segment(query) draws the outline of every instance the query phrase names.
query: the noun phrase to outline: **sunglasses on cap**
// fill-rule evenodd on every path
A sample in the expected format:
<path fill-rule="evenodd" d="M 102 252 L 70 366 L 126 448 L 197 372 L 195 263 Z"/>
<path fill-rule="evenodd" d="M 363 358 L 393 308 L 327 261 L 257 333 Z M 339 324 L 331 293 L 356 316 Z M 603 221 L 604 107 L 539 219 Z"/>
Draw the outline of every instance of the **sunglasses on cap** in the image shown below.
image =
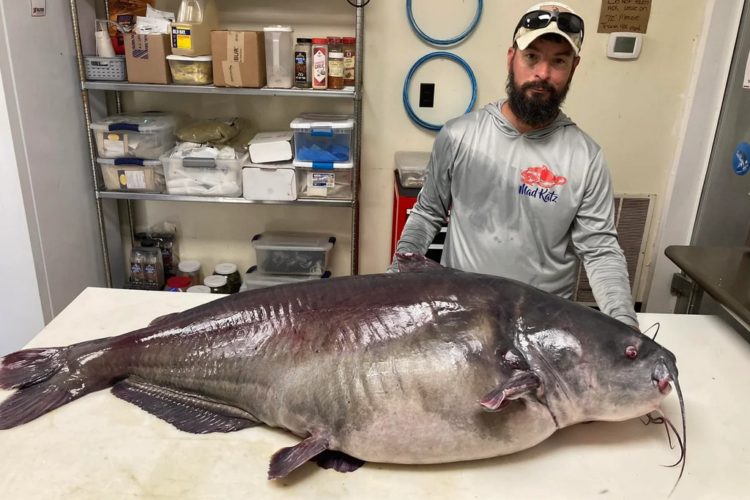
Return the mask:
<path fill-rule="evenodd" d="M 584 23 L 582 18 L 575 14 L 568 12 L 552 12 L 544 10 L 537 10 L 524 14 L 513 33 L 517 33 L 520 28 L 524 28 L 532 30 L 541 29 L 546 27 L 554 20 L 560 30 L 569 34 L 580 34 L 583 41 Z"/>

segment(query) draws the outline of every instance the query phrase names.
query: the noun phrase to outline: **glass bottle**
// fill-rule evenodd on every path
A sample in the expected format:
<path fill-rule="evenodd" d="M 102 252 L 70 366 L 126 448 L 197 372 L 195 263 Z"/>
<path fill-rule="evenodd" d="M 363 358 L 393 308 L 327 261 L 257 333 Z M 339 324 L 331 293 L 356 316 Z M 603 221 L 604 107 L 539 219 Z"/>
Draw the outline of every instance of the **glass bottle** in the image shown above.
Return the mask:
<path fill-rule="evenodd" d="M 294 53 L 295 63 L 294 86 L 300 88 L 311 88 L 311 67 L 312 45 L 312 39 L 306 38 L 297 38 Z"/>

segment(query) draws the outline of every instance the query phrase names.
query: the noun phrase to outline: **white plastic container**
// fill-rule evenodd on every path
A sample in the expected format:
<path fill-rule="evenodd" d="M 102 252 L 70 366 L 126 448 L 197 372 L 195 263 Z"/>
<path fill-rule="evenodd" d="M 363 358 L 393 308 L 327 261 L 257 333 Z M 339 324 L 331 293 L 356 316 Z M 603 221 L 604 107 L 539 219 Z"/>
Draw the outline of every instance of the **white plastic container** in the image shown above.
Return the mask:
<path fill-rule="evenodd" d="M 354 121 L 352 117 L 343 115 L 330 115 L 306 114 L 294 119 L 289 125 L 294 131 L 295 157 L 295 166 L 304 166 L 304 162 L 311 162 L 322 167 L 348 163 L 352 163 L 351 142 Z"/>
<path fill-rule="evenodd" d="M 414 151 L 397 151 L 395 154 L 395 162 L 398 173 L 401 186 L 407 188 L 422 188 L 430 157 L 430 152 Z"/>
<path fill-rule="evenodd" d="M 334 164 L 333 168 L 319 168 L 311 162 L 299 162 L 295 160 L 294 164 L 296 172 L 297 192 L 298 199 L 311 198 L 318 198 L 352 200 L 352 185 L 353 163 Z"/>
<path fill-rule="evenodd" d="M 127 191 L 140 192 L 163 193 L 166 186 L 162 163 L 158 160 L 143 160 L 135 158 L 121 158 L 115 159 L 97 158 L 97 163 L 99 164 L 106 189 L 110 191 Z"/>
<path fill-rule="evenodd" d="M 265 45 L 266 71 L 267 87 L 272 88 L 291 88 L 294 80 L 294 50 L 293 29 L 289 26 L 283 26 L 277 25 L 264 27 Z"/>
<path fill-rule="evenodd" d="M 247 153 L 236 159 L 188 158 L 171 157 L 167 155 L 162 156 L 161 161 L 163 165 L 166 182 L 166 189 L 169 194 L 200 196 L 231 197 L 238 197 L 242 195 L 242 166 L 247 158 Z"/>
<path fill-rule="evenodd" d="M 248 146 L 248 150 L 251 162 L 256 163 L 263 163 L 289 161 L 293 160 L 293 150 L 292 145 L 293 133 L 287 129 L 287 131 L 265 132 L 257 133 L 251 140 Z"/>
<path fill-rule="evenodd" d="M 280 285 L 301 283 L 330 277 L 330 271 L 326 271 L 322 276 L 304 275 L 284 275 L 263 273 L 258 271 L 256 266 L 252 266 L 244 276 L 242 285 L 240 291 L 254 290 L 274 286 Z"/>
<path fill-rule="evenodd" d="M 290 162 L 260 164 L 248 163 L 243 166 L 243 197 L 249 200 L 260 201 L 289 201 L 297 199 L 297 186 L 294 166 Z"/>
<path fill-rule="evenodd" d="M 144 159 L 159 159 L 161 155 L 173 147 L 175 143 L 174 131 L 177 123 L 177 118 L 173 115 L 162 113 L 144 113 L 140 114 L 114 115 L 92 123 L 91 128 L 94 133 L 99 158 L 134 157 Z"/>
<path fill-rule="evenodd" d="M 318 276 L 322 276 L 327 268 L 330 252 L 335 242 L 335 237 L 318 233 L 265 232 L 253 237 L 252 242 L 256 252 L 258 271 L 265 273 L 280 274 L 292 274 Z"/>
<path fill-rule="evenodd" d="M 174 84 L 189 85 L 210 85 L 213 81 L 213 69 L 212 56 L 208 55 L 196 56 L 166 55 L 169 64 L 173 82 Z"/>

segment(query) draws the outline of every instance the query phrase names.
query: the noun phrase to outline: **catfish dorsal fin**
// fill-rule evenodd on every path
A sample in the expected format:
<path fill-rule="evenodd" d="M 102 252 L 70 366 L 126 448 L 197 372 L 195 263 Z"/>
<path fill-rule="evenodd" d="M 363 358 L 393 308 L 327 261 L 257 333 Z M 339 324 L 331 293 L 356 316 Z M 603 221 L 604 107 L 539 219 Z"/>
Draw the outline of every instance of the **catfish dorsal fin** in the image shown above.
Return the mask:
<path fill-rule="evenodd" d="M 440 270 L 449 270 L 449 269 L 432 260 L 421 254 L 413 253 L 397 253 L 395 255 L 399 272 L 420 272 Z"/>

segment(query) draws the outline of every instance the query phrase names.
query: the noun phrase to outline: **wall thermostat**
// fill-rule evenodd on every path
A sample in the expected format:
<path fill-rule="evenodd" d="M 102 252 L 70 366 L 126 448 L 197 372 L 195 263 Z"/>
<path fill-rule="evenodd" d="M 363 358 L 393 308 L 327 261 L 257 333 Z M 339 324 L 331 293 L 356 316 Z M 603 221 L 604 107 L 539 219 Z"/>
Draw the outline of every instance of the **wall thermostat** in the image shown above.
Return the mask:
<path fill-rule="evenodd" d="M 638 59 L 642 45 L 643 37 L 643 33 L 625 32 L 614 32 L 610 34 L 607 51 L 607 57 L 615 59 Z"/>

